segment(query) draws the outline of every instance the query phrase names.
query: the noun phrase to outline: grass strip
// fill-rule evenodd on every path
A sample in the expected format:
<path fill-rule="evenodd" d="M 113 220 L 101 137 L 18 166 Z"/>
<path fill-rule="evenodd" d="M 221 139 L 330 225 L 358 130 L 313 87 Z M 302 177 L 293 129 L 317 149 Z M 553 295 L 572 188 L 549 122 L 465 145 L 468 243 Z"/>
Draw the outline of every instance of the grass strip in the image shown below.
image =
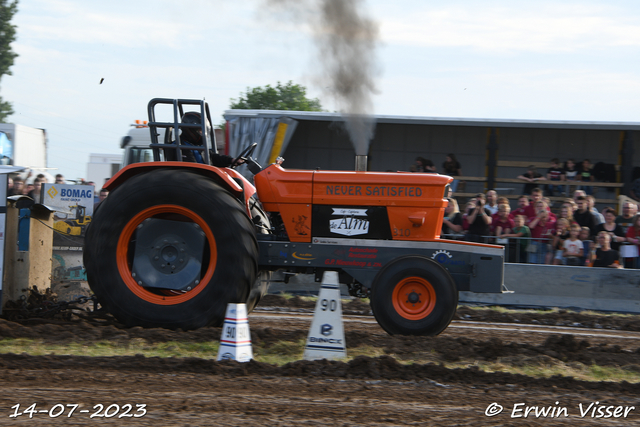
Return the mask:
<path fill-rule="evenodd" d="M 143 355 L 147 357 L 194 357 L 204 359 L 216 359 L 219 345 L 218 341 L 192 343 L 188 342 L 175 342 L 149 343 L 142 339 L 134 339 L 127 341 L 100 341 L 92 343 L 46 343 L 41 339 L 0 339 L 0 353 L 7 353 L 37 355 L 69 355 L 98 357 Z M 486 372 L 500 372 L 521 374 L 537 378 L 549 378 L 556 375 L 587 381 L 602 381 L 640 383 L 640 366 L 636 365 L 621 367 L 590 365 L 575 362 L 565 363 L 556 360 L 520 361 L 503 361 L 499 360 L 494 362 L 476 361 L 462 361 L 442 364 L 449 369 L 474 367 Z M 306 341 L 302 339 L 297 341 L 281 341 L 269 346 L 253 345 L 254 359 L 260 362 L 281 366 L 301 359 Z M 359 356 L 379 357 L 385 354 L 395 358 L 401 364 L 414 364 L 440 363 L 434 354 L 414 355 L 410 358 L 385 352 L 384 349 L 368 346 L 359 346 L 348 349 L 347 361 Z"/>

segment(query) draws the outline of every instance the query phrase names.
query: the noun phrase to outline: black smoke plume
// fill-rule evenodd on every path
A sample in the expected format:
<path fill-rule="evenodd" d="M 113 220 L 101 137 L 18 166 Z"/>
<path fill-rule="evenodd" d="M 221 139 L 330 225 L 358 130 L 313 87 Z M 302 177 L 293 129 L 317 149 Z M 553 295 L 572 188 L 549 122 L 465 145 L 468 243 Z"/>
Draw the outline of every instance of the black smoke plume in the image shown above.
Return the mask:
<path fill-rule="evenodd" d="M 376 48 L 378 41 L 378 25 L 367 14 L 362 0 L 266 0 L 268 6 L 290 12 L 286 14 L 298 22 L 302 21 L 311 28 L 318 51 L 317 64 L 321 72 L 317 79 L 319 86 L 325 94 L 333 99 L 339 111 L 345 115 L 347 129 L 354 145 L 356 155 L 367 155 L 369 143 L 373 137 L 374 128 L 372 95 L 376 93 L 375 78 L 378 71 L 376 63 Z"/>

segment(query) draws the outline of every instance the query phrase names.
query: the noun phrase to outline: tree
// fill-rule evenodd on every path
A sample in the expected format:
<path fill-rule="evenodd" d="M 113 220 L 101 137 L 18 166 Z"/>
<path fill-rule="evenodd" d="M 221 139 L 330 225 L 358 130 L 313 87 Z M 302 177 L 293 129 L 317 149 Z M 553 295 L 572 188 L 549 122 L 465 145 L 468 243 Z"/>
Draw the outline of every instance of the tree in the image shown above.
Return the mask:
<path fill-rule="evenodd" d="M 13 64 L 15 59 L 18 55 L 12 50 L 11 43 L 15 41 L 16 37 L 16 26 L 11 24 L 11 20 L 17 11 L 18 0 L 10 1 L 4 0 L 0 0 L 0 78 L 4 75 L 12 75 L 10 68 Z M 11 104 L 0 97 L 0 122 L 4 122 L 8 116 L 14 112 Z"/>
<path fill-rule="evenodd" d="M 247 88 L 246 94 L 241 93 L 239 100 L 231 99 L 230 109 L 253 109 L 276 110 L 313 111 L 323 111 L 320 102 L 317 98 L 309 100 L 306 96 L 306 88 L 290 81 L 283 86 L 279 81 L 275 87 L 268 85 L 264 87 Z"/>

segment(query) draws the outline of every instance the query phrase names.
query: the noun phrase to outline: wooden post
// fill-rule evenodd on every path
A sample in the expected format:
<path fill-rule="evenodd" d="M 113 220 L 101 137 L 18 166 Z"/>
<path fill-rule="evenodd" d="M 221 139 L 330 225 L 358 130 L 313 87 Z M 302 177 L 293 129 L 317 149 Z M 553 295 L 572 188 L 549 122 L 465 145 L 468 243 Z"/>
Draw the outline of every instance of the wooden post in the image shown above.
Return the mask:
<path fill-rule="evenodd" d="M 487 162 L 486 164 L 487 182 L 485 190 L 490 190 L 495 188 L 495 182 L 497 163 L 498 139 L 497 128 L 490 128 L 489 133 L 487 145 Z"/>
<path fill-rule="evenodd" d="M 4 283 L 2 298 L 2 306 L 9 300 L 16 301 L 22 296 L 28 297 L 28 288 L 35 286 L 41 291 L 51 287 L 53 228 L 53 212 L 42 205 L 34 205 L 33 209 L 29 210 L 29 227 L 28 234 L 18 233 L 18 227 L 20 211 L 16 206 L 16 201 L 10 201 L 7 210 L 7 224 L 5 232 L 6 237 Z M 24 250 L 18 250 L 18 242 L 19 238 L 28 239 L 28 246 L 23 241 L 21 245 Z"/>
<path fill-rule="evenodd" d="M 632 136 L 630 131 L 624 131 L 623 133 L 621 150 L 622 166 L 621 172 L 622 176 L 622 182 L 624 183 L 623 192 L 624 195 L 628 195 L 633 183 L 633 166 L 634 146 Z"/>

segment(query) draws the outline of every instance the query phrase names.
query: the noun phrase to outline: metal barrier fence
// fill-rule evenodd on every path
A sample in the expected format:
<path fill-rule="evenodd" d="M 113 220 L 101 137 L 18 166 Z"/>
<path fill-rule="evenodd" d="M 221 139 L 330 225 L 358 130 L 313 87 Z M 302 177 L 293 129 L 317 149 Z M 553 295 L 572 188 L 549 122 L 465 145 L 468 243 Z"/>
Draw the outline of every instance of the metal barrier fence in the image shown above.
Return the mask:
<path fill-rule="evenodd" d="M 473 240 L 482 243 L 501 245 L 505 247 L 505 262 L 514 263 L 543 264 L 554 264 L 554 259 L 559 259 L 562 265 L 585 266 L 594 243 L 590 240 L 584 241 L 584 256 L 577 259 L 568 261 L 558 253 L 556 249 L 552 248 L 552 239 L 546 238 L 531 238 L 519 237 L 499 239 L 494 236 L 480 236 L 479 240 Z M 466 240 L 464 235 L 452 235 L 441 235 L 441 238 L 455 240 Z"/>
<path fill-rule="evenodd" d="M 512 263 L 543 264 L 554 264 L 554 260 L 558 259 L 561 265 L 586 266 L 588 265 L 587 261 L 594 246 L 594 242 L 590 240 L 585 241 L 583 256 L 576 261 L 573 260 L 569 261 L 558 253 L 557 249 L 552 248 L 552 239 L 546 238 L 528 238 L 520 237 L 500 239 L 495 236 L 479 236 L 476 242 L 501 245 L 505 247 L 505 262 Z M 619 261 L 622 266 L 626 268 L 640 268 L 640 257 L 636 256 L 631 258 L 625 257 L 625 253 L 622 249 L 631 247 L 635 245 L 623 243 L 620 248 L 620 257 Z M 454 240 L 468 240 L 467 235 L 457 234 L 443 234 L 440 238 Z"/>
<path fill-rule="evenodd" d="M 494 236 L 480 236 L 476 241 L 483 243 L 501 245 L 505 247 L 505 262 L 514 263 L 547 264 L 552 262 L 553 258 L 550 247 L 553 240 L 545 238 L 526 238 L 522 237 L 501 239 Z M 457 240 L 467 240 L 464 235 L 442 235 L 441 238 Z M 547 262 L 547 255 L 551 258 Z M 585 265 L 584 262 L 580 265 Z"/>

